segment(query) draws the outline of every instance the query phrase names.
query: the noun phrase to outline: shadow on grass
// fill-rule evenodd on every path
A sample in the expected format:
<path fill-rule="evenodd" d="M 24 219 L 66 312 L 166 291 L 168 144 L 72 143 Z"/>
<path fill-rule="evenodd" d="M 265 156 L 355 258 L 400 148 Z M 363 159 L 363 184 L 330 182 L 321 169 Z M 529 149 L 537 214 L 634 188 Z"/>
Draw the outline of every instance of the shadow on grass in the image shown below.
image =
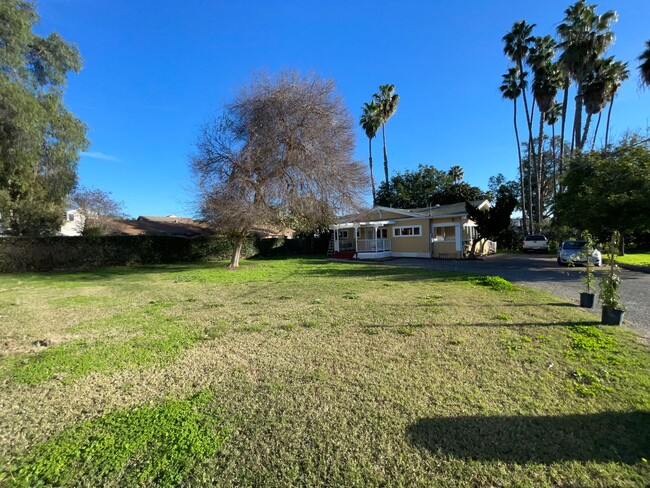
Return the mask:
<path fill-rule="evenodd" d="M 426 448 L 434 453 L 442 453 L 463 459 L 524 463 L 528 462 L 550 464 L 562 461 L 639 463 L 650 451 L 650 412 L 638 411 L 634 412 L 608 412 L 593 414 L 554 416 L 498 416 L 442 417 L 424 418 L 413 424 L 407 430 L 408 439 L 413 445 Z"/>
<path fill-rule="evenodd" d="M 440 270 L 428 270 L 422 269 L 362 263 L 323 263 L 324 265 L 316 269 L 310 269 L 300 272 L 306 276 L 311 275 L 321 277 L 348 278 L 370 278 L 374 277 L 389 281 L 401 281 L 408 282 L 424 280 L 435 281 L 466 281 L 478 278 L 482 275 L 463 272 Z"/>
<path fill-rule="evenodd" d="M 422 321 L 399 323 L 394 324 L 380 323 L 365 324 L 360 326 L 362 330 L 377 329 L 383 329 L 387 330 L 394 329 L 398 329 L 405 326 L 418 328 L 431 327 L 447 327 L 456 328 L 471 327 L 475 328 L 480 327 L 506 327 L 510 328 L 531 327 L 560 327 L 565 328 L 579 326 L 599 326 L 603 324 L 598 320 L 563 321 L 551 323 L 543 322 L 512 322 L 504 320 L 496 320 L 493 322 L 458 323 L 439 324 L 422 322 Z"/>

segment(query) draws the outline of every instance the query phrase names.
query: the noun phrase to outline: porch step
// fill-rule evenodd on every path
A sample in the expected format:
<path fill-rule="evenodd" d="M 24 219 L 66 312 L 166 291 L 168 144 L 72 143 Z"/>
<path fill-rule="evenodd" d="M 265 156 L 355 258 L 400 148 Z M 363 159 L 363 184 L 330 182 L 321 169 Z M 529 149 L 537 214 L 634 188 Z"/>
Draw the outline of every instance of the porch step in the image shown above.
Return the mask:
<path fill-rule="evenodd" d="M 336 252 L 333 252 L 333 253 L 332 257 L 336 259 L 352 259 L 356 256 L 356 251 L 340 251 Z"/>
<path fill-rule="evenodd" d="M 333 256 L 335 251 L 334 250 L 335 245 L 334 241 L 335 237 L 334 236 L 334 232 L 332 232 L 331 235 L 328 246 L 327 255 L 328 257 L 332 257 Z"/>

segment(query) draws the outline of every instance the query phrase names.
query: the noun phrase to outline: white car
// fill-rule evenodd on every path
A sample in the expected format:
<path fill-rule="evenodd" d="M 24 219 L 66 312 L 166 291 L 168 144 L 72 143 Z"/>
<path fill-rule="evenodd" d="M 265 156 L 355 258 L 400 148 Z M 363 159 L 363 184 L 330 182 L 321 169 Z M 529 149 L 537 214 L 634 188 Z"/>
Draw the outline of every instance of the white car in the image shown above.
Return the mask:
<path fill-rule="evenodd" d="M 543 235 L 527 235 L 524 240 L 522 244 L 522 251 L 525 253 L 531 251 L 548 251 L 548 243 L 547 238 Z"/>
<path fill-rule="evenodd" d="M 567 240 L 562 243 L 558 250 L 558 254 L 557 261 L 559 265 L 580 264 L 586 264 L 587 260 L 596 266 L 602 266 L 602 256 L 599 250 L 595 248 L 590 252 L 585 249 L 586 241 L 582 240 Z"/>

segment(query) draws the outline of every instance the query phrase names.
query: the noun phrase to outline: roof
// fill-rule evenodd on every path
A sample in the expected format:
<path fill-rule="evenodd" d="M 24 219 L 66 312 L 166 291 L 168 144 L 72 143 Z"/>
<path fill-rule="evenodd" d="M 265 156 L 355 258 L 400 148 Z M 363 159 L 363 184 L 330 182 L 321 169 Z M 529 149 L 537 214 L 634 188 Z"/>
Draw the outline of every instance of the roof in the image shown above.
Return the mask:
<path fill-rule="evenodd" d="M 210 232 L 210 228 L 208 224 L 188 218 L 170 215 L 168 216 L 140 216 L 136 219 L 124 220 L 114 220 L 111 224 L 112 234 L 123 235 L 164 235 L 193 237 L 205 234 Z M 250 233 L 255 236 L 264 238 L 273 237 L 281 237 L 292 238 L 294 233 L 293 230 L 287 228 L 281 229 L 266 225 L 255 226 Z"/>
<path fill-rule="evenodd" d="M 154 216 L 141 216 L 136 219 L 126 220 L 117 220 L 113 222 L 114 234 L 129 235 L 168 235 L 192 237 L 207 233 L 209 229 L 207 225 L 189 218 L 177 217 L 172 215 L 164 217 Z"/>
<path fill-rule="evenodd" d="M 421 214 L 431 218 L 446 217 L 463 216 L 467 214 L 465 202 L 445 205 L 438 205 L 431 207 L 420 208 L 411 210 L 412 212 Z M 490 204 L 488 200 L 476 200 L 468 202 L 476 207 L 481 208 L 487 205 L 489 209 Z"/>
<path fill-rule="evenodd" d="M 403 215 L 404 217 L 419 218 L 423 218 L 462 217 L 467 215 L 464 201 L 459 203 L 444 205 L 437 205 L 433 207 L 429 207 L 410 209 L 402 209 L 377 206 L 357 214 L 344 216 L 336 220 L 336 224 L 348 223 L 352 222 L 356 223 L 365 222 L 381 221 L 387 218 L 381 214 L 384 212 Z M 488 200 L 476 200 L 469 203 L 479 208 L 488 207 L 489 209 L 490 204 Z"/>

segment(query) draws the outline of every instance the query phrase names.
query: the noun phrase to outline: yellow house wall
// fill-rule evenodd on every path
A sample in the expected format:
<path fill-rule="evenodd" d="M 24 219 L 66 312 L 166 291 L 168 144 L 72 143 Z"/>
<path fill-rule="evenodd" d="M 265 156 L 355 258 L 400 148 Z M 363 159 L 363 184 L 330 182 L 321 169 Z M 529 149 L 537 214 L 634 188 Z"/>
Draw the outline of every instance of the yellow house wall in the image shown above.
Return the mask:
<path fill-rule="evenodd" d="M 391 240 L 392 253 L 410 253 L 429 254 L 429 234 L 430 232 L 428 219 L 408 219 L 388 226 L 388 235 Z M 398 237 L 394 236 L 394 227 L 421 226 L 421 236 L 410 236 Z"/>
<path fill-rule="evenodd" d="M 434 241 L 433 246 L 433 253 L 432 257 L 437 258 L 462 258 L 462 253 L 456 250 L 456 245 L 455 241 Z"/>

